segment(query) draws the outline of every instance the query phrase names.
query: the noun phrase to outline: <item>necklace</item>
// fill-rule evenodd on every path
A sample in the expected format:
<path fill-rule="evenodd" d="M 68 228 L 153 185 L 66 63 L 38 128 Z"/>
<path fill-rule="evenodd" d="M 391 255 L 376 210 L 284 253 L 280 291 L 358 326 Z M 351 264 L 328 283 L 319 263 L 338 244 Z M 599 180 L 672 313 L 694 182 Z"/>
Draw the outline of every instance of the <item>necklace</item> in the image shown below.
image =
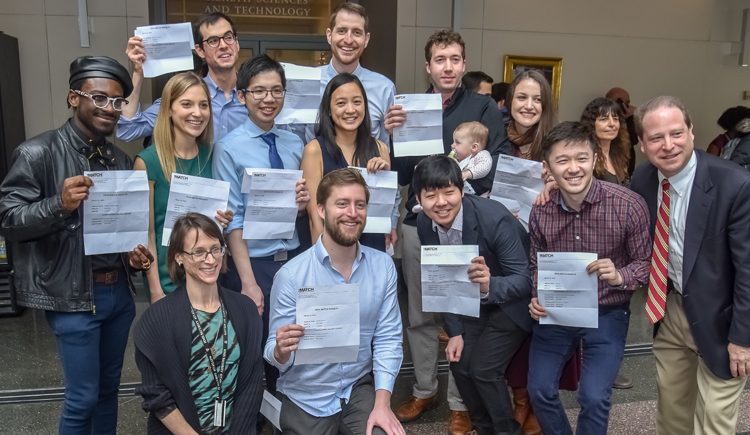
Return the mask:
<path fill-rule="evenodd" d="M 205 168 L 208 163 L 209 159 L 206 159 L 206 160 L 202 166 L 201 167 L 200 152 L 200 148 L 198 148 L 197 158 L 198 160 L 198 164 L 199 170 L 197 176 L 201 176 L 202 172 Z M 177 166 L 179 167 L 180 173 L 185 174 L 185 172 L 181 164 L 181 160 L 193 160 L 191 159 L 184 159 L 181 157 L 175 151 L 176 162 L 177 160 Z"/>

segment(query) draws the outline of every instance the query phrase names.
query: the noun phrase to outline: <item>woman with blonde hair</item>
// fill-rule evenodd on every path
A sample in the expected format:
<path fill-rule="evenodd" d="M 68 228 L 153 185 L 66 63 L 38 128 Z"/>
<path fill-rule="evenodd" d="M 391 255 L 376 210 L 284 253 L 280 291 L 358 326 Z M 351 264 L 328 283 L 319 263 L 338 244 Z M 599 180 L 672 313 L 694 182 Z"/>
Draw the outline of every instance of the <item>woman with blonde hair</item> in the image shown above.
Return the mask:
<path fill-rule="evenodd" d="M 539 71 L 531 70 L 522 73 L 515 77 L 509 86 L 506 102 L 509 108 L 511 118 L 508 125 L 507 134 L 513 146 L 515 156 L 530 160 L 541 162 L 543 157 L 541 150 L 542 139 L 558 124 L 557 107 L 548 81 Z"/>
<path fill-rule="evenodd" d="M 162 237 L 172 174 L 176 173 L 207 178 L 212 178 L 212 146 L 210 142 L 213 135 L 213 125 L 209 91 L 204 81 L 192 71 L 176 75 L 168 81 L 162 93 L 161 104 L 155 123 L 153 136 L 154 144 L 145 149 L 136 157 L 134 169 L 147 171 L 150 189 L 149 250 L 157 255 L 157 268 L 151 268 L 146 274 L 145 284 L 150 293 L 150 301 L 153 303 L 175 290 L 180 283 L 173 282 L 167 269 L 167 247 L 162 245 Z M 232 211 L 217 211 L 216 219 L 225 227 L 232 218 Z"/>

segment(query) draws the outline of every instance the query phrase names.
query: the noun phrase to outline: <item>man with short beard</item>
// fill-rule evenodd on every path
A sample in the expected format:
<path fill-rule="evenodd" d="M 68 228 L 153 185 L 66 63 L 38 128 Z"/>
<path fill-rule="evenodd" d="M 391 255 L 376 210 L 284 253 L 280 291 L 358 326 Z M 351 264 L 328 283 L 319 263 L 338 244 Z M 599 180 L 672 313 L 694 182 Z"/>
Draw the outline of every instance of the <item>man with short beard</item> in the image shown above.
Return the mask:
<path fill-rule="evenodd" d="M 270 301 L 270 334 L 265 349 L 265 359 L 280 369 L 277 390 L 282 400 L 280 427 L 285 435 L 310 435 L 340 433 L 405 435 L 404 430 L 390 409 L 390 397 L 402 360 L 402 327 L 397 296 L 397 273 L 393 262 L 387 254 L 361 245 L 358 241 L 365 227 L 369 194 L 366 182 L 358 170 L 343 168 L 331 172 L 321 179 L 317 192 L 318 213 L 324 221 L 324 232 L 315 245 L 284 265 L 275 276 Z M 295 365 L 295 352 L 306 328 L 296 323 L 297 288 L 358 283 L 360 306 L 360 335 L 357 362 Z"/>
<path fill-rule="evenodd" d="M 13 270 L 19 305 L 45 310 L 47 321 L 55 336 L 65 380 L 65 397 L 59 429 L 59 434 L 114 434 L 116 430 L 118 403 L 117 396 L 130 326 L 135 316 L 135 305 L 130 292 L 135 292 L 130 274 L 150 267 L 155 258 L 141 244 L 131 252 L 86 256 L 84 250 L 82 201 L 87 199 L 94 182 L 83 175 L 83 171 L 130 170 L 134 166 L 130 157 L 106 139 L 113 132 L 120 111 L 127 103 L 124 98 L 133 88 L 127 69 L 111 58 L 84 56 L 75 60 L 70 67 L 68 106 L 74 108 L 74 116 L 61 127 L 41 134 L 24 142 L 14 151 L 10 170 L 0 186 L 0 232 L 10 243 L 14 253 Z"/>

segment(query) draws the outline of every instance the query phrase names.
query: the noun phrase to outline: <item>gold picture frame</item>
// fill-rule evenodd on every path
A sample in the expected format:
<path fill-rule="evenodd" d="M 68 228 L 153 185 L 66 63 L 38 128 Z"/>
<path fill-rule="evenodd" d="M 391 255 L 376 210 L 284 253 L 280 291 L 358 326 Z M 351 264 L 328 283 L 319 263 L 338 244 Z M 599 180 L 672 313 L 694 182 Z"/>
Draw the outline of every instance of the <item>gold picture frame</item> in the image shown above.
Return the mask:
<path fill-rule="evenodd" d="M 526 70 L 533 69 L 537 70 L 545 76 L 550 83 L 552 93 L 555 99 L 559 103 L 561 86 L 562 68 L 563 58 L 523 56 L 511 55 L 504 56 L 504 82 L 509 83 L 513 80 L 516 75 Z"/>

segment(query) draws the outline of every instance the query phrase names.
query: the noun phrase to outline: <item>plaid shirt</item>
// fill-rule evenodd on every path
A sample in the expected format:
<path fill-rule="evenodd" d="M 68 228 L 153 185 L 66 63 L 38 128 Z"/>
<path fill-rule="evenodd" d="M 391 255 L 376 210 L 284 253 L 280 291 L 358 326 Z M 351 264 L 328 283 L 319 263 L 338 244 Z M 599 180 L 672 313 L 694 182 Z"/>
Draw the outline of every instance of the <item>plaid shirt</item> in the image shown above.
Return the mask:
<path fill-rule="evenodd" d="M 581 205 L 580 211 L 565 208 L 559 190 L 552 190 L 550 202 L 543 206 L 532 208 L 529 225 L 530 241 L 530 269 L 533 280 L 533 297 L 537 297 L 537 252 L 585 252 L 598 254 L 599 259 L 609 258 L 623 277 L 623 283 L 618 287 L 610 286 L 606 281 L 600 280 L 598 286 L 599 306 L 618 306 L 628 303 L 635 289 L 649 281 L 651 249 L 648 226 L 650 219 L 646 204 L 642 197 L 626 188 L 614 184 L 593 179 L 592 184 Z"/>

